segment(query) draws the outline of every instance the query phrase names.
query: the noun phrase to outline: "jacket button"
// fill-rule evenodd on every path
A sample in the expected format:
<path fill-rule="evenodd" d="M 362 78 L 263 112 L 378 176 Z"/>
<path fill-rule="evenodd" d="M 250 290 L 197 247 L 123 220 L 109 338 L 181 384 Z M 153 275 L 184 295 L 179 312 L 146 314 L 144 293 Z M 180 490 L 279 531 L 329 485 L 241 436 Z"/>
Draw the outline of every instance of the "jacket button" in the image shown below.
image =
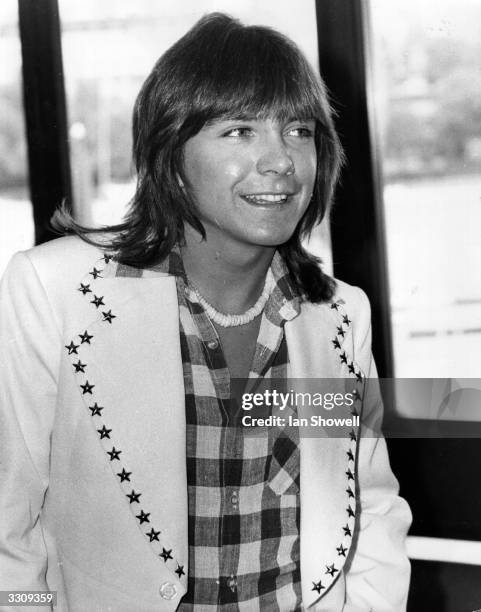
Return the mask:
<path fill-rule="evenodd" d="M 177 589 L 174 583 L 166 582 L 161 585 L 159 590 L 160 594 L 160 596 L 164 599 L 169 600 L 173 599 L 176 595 L 177 593 Z"/>
<path fill-rule="evenodd" d="M 218 341 L 214 340 L 212 340 L 207 342 L 207 345 L 210 350 L 214 350 L 218 348 Z"/>

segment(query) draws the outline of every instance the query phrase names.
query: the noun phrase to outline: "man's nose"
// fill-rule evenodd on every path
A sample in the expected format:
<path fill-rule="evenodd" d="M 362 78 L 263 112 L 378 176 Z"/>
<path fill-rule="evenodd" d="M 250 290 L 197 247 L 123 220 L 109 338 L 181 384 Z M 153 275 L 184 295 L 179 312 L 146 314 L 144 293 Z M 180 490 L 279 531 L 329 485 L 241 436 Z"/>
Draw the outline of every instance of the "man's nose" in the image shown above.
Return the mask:
<path fill-rule="evenodd" d="M 260 174 L 289 175 L 294 174 L 295 170 L 294 163 L 287 147 L 285 143 L 280 135 L 275 135 L 265 140 L 262 144 L 256 166 L 257 170 Z"/>

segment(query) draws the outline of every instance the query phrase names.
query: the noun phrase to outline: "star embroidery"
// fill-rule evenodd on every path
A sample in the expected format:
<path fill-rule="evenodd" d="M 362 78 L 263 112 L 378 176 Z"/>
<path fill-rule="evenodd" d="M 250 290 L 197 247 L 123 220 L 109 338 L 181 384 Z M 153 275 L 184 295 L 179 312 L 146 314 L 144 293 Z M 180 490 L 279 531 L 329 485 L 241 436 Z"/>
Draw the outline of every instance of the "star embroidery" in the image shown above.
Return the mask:
<path fill-rule="evenodd" d="M 349 498 L 354 498 L 355 496 L 351 488 L 349 486 L 347 490 L 346 488 L 346 492 L 348 493 Z"/>
<path fill-rule="evenodd" d="M 354 480 L 354 478 L 353 474 L 349 468 L 345 473 L 347 476 L 349 481 L 350 480 Z"/>
<path fill-rule="evenodd" d="M 107 453 L 110 457 L 110 461 L 116 460 L 120 460 L 120 455 L 122 451 L 115 449 L 115 447 L 113 447 L 112 450 L 107 452 Z"/>
<path fill-rule="evenodd" d="M 356 374 L 356 377 L 359 382 L 362 382 L 363 378 L 363 376 L 361 372 L 359 370 Z"/>
<path fill-rule="evenodd" d="M 98 308 L 102 305 L 106 305 L 105 304 L 103 301 L 103 297 L 105 296 L 101 296 L 99 297 L 94 294 L 94 299 L 89 303 L 95 304 L 96 308 Z"/>
<path fill-rule="evenodd" d="M 341 346 L 338 339 L 337 340 L 337 336 L 332 342 L 334 346 L 334 348 L 336 348 L 340 349 L 341 347 Z"/>
<path fill-rule="evenodd" d="M 349 435 L 350 435 L 351 442 L 352 441 L 356 441 L 356 436 L 354 430 L 351 430 Z"/>
<path fill-rule="evenodd" d="M 95 406 L 89 406 L 89 408 L 92 414 L 91 415 L 91 416 L 95 416 L 96 415 L 101 416 L 101 412 L 104 408 L 100 406 L 98 406 L 97 402 L 93 405 Z"/>
<path fill-rule="evenodd" d="M 110 431 L 111 433 L 112 429 L 107 429 L 104 424 L 102 428 L 97 430 L 100 435 L 100 439 L 102 439 L 106 438 L 110 439 Z"/>
<path fill-rule="evenodd" d="M 101 277 L 101 271 L 103 270 L 98 270 L 95 266 L 93 269 L 89 274 L 93 276 L 94 279 L 96 279 L 99 277 Z"/>
<path fill-rule="evenodd" d="M 92 389 L 96 386 L 94 385 L 89 384 L 88 379 L 85 383 L 85 384 L 79 386 L 82 388 L 82 394 L 92 394 Z"/>
<path fill-rule="evenodd" d="M 336 303 L 332 303 L 331 305 L 331 309 L 335 309 L 337 311 L 339 307 L 338 303 L 334 302 Z"/>
<path fill-rule="evenodd" d="M 348 506 L 348 508 L 346 508 L 346 512 L 347 512 L 349 517 L 355 517 L 355 514 L 351 507 L 352 506 Z"/>
<path fill-rule="evenodd" d="M 111 310 L 107 311 L 109 312 L 102 312 L 104 319 L 102 320 L 107 321 L 111 324 L 113 318 L 116 318 L 116 316 L 112 314 Z"/>
<path fill-rule="evenodd" d="M 130 477 L 132 473 L 133 472 L 125 472 L 127 471 L 123 468 L 121 473 L 117 473 L 117 474 L 119 477 L 121 482 L 127 481 L 130 482 Z"/>
<path fill-rule="evenodd" d="M 354 461 L 354 456 L 351 450 L 352 449 L 349 449 L 346 454 L 347 454 L 348 458 L 350 461 Z"/>
<path fill-rule="evenodd" d="M 350 529 L 348 525 L 346 524 L 347 525 L 343 527 L 344 534 L 347 536 L 352 536 L 351 530 Z"/>
<path fill-rule="evenodd" d="M 340 546 L 336 548 L 337 551 L 339 556 L 341 556 L 346 557 L 346 553 L 348 549 L 347 548 L 342 546 L 342 543 Z"/>
<path fill-rule="evenodd" d="M 348 364 L 347 363 L 347 357 L 345 352 L 343 352 L 340 357 L 342 363 Z"/>
<path fill-rule="evenodd" d="M 183 575 L 185 575 L 184 566 L 182 566 L 178 564 L 178 566 L 176 570 L 175 571 L 176 574 L 178 574 L 179 578 Z"/>
<path fill-rule="evenodd" d="M 87 284 L 80 283 L 80 288 L 79 286 L 78 291 L 80 291 L 85 295 L 90 292 L 91 292 L 90 286 L 91 285 Z"/>
<path fill-rule="evenodd" d="M 88 334 L 87 330 L 84 330 L 86 331 L 82 334 L 78 334 L 81 339 L 81 344 L 86 343 L 90 344 L 90 341 L 93 337 L 93 335 Z"/>
<path fill-rule="evenodd" d="M 161 554 L 158 555 L 163 558 L 165 563 L 169 559 L 173 559 L 172 554 L 171 556 L 172 550 L 173 549 L 167 550 L 164 547 L 163 550 Z"/>
<path fill-rule="evenodd" d="M 351 362 L 348 367 L 349 372 L 354 374 L 355 372 L 355 368 L 353 362 Z"/>
<path fill-rule="evenodd" d="M 112 255 L 106 254 L 105 255 L 104 253 L 103 258 L 106 264 L 108 264 L 112 258 Z"/>
<path fill-rule="evenodd" d="M 129 499 L 129 502 L 130 504 L 135 503 L 139 503 L 139 499 L 141 495 L 141 493 L 135 493 L 135 492 L 133 489 L 131 493 L 126 495 Z"/>
<path fill-rule="evenodd" d="M 75 369 L 76 374 L 77 373 L 80 372 L 84 373 L 85 371 L 86 364 L 82 363 L 81 360 L 78 360 L 78 362 L 72 364 Z"/>
<path fill-rule="evenodd" d="M 343 323 L 347 325 L 348 326 L 349 326 L 351 322 L 346 314 L 345 316 L 344 314 L 343 319 Z"/>
<path fill-rule="evenodd" d="M 151 532 L 146 532 L 146 534 L 149 538 L 152 543 L 154 540 L 159 541 L 159 536 L 161 532 L 159 531 L 155 531 L 153 528 L 149 531 Z"/>
<path fill-rule="evenodd" d="M 79 346 L 80 345 L 75 345 L 73 341 L 71 341 L 71 343 L 69 345 L 65 345 L 65 347 L 68 351 L 68 354 L 71 355 L 72 353 L 77 354 L 77 349 Z"/>
<path fill-rule="evenodd" d="M 323 589 L 327 588 L 321 584 L 323 583 L 320 581 L 317 583 L 313 582 L 313 586 L 312 591 L 317 591 L 315 592 L 320 593 L 322 589 Z"/>
<path fill-rule="evenodd" d="M 149 515 L 150 517 L 150 513 L 145 513 L 142 509 L 139 515 L 136 515 L 136 518 L 138 518 L 140 522 L 140 524 L 143 524 L 145 522 L 149 523 L 150 522 Z"/>
<path fill-rule="evenodd" d="M 342 327 L 343 326 L 338 326 L 337 328 L 338 334 L 342 336 L 343 337 L 345 336 L 345 332 Z"/>
<path fill-rule="evenodd" d="M 330 565 L 332 566 L 327 566 L 326 564 L 326 568 L 327 568 L 325 573 L 330 575 L 332 576 L 336 575 L 334 574 L 340 570 L 336 569 L 334 564 Z"/>

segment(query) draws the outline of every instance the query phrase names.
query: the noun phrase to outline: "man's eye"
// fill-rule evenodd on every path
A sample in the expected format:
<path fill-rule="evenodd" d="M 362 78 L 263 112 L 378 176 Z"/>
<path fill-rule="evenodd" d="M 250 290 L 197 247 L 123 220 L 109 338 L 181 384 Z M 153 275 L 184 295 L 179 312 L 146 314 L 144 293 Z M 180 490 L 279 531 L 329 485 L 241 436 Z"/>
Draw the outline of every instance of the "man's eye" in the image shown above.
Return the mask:
<path fill-rule="evenodd" d="M 288 130 L 287 134 L 288 136 L 292 136 L 304 138 L 309 138 L 313 137 L 314 133 L 314 131 L 310 128 L 305 126 L 301 126 L 299 127 L 295 127 Z"/>
<path fill-rule="evenodd" d="M 224 132 L 223 136 L 226 137 L 243 137 L 250 136 L 253 134 L 253 130 L 251 128 L 247 127 L 235 127 L 237 128 L 232 128 Z"/>

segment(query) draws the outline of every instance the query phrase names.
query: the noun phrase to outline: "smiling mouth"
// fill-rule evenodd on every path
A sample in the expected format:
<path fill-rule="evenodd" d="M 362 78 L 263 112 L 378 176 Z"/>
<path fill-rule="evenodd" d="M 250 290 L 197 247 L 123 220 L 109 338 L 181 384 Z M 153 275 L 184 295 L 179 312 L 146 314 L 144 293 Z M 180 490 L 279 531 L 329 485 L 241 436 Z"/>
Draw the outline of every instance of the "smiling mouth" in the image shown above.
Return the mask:
<path fill-rule="evenodd" d="M 260 205 L 265 204 L 279 204 L 284 203 L 287 201 L 290 194 L 256 194 L 244 195 L 241 197 L 251 204 L 256 204 Z"/>

